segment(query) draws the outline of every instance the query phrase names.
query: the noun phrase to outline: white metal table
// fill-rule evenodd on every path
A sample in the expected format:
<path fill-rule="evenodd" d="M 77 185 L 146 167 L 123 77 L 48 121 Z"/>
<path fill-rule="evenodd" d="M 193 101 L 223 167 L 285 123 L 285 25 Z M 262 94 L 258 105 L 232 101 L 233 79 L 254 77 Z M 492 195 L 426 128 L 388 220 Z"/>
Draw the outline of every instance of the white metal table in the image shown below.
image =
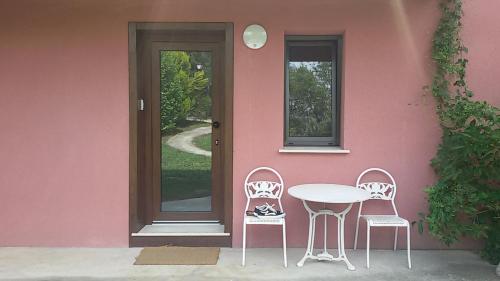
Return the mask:
<path fill-rule="evenodd" d="M 344 223 L 346 215 L 352 207 L 353 203 L 364 201 L 370 199 L 370 193 L 365 190 L 356 188 L 352 186 L 335 184 L 305 184 L 292 187 L 288 189 L 289 196 L 302 200 L 303 204 L 309 215 L 309 234 L 306 252 L 303 258 L 296 265 L 302 267 L 307 259 L 334 261 L 345 261 L 349 270 L 355 270 L 355 268 L 349 261 L 345 253 L 344 234 Z M 332 215 L 336 217 L 338 221 L 338 256 L 337 258 L 327 252 L 327 215 Z M 321 215 L 324 215 L 324 251 L 316 255 L 313 252 L 314 248 L 315 230 L 316 218 Z M 325 207 L 327 203 L 340 204 L 350 204 L 342 211 L 337 213 Z M 308 205 L 307 201 L 312 202 L 324 203 L 323 209 L 315 211 Z"/>

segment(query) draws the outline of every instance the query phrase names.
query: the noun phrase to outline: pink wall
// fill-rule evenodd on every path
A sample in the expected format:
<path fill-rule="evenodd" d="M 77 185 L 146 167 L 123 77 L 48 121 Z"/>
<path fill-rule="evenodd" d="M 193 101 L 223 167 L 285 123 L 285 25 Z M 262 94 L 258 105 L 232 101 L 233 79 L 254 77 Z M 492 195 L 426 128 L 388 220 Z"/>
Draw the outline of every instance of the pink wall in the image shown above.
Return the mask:
<path fill-rule="evenodd" d="M 381 166 L 391 171 L 400 185 L 398 200 L 401 215 L 416 221 L 418 212 L 426 210 L 423 188 L 433 182 L 434 176 L 429 164 L 439 141 L 440 130 L 436 122 L 432 98 L 423 96 L 422 86 L 429 83 L 431 37 L 435 26 L 437 13 L 436 0 L 337 0 L 241 1 L 219 0 L 209 1 L 195 0 L 171 1 L 108 0 L 0 1 L 0 77 L 0 129 L 0 220 L 3 226 L 0 232 L 0 245 L 73 246 L 128 246 L 128 92 L 127 21 L 235 22 L 234 171 L 234 247 L 241 246 L 241 218 L 244 197 L 242 183 L 247 172 L 257 165 L 271 165 L 281 172 L 288 186 L 306 182 L 325 181 L 353 184 L 360 171 L 369 166 Z M 277 153 L 282 144 L 283 118 L 283 36 L 287 34 L 341 34 L 345 35 L 343 99 L 343 145 L 352 151 L 349 155 L 292 155 Z M 496 0 L 466 1 L 465 38 L 470 50 L 470 81 L 479 98 L 500 104 L 495 82 L 500 75 L 500 56 L 498 52 L 500 25 L 494 12 L 500 5 Z M 304 247 L 306 240 L 306 214 L 298 200 L 285 196 L 284 203 L 288 216 L 289 247 Z M 240 40 L 244 26 L 256 22 L 265 26 L 269 36 L 268 44 L 258 52 L 247 49 Z M 253 229 L 249 229 L 249 247 L 280 245 L 278 230 L 268 229 L 276 239 L 264 239 Z M 414 229 L 412 242 L 415 248 L 434 248 L 440 245 L 426 235 L 420 236 Z M 389 232 L 374 236 L 374 247 L 387 247 L 391 245 Z M 348 218 L 346 244 L 352 245 L 354 211 Z M 332 222 L 332 246 L 336 240 Z"/>

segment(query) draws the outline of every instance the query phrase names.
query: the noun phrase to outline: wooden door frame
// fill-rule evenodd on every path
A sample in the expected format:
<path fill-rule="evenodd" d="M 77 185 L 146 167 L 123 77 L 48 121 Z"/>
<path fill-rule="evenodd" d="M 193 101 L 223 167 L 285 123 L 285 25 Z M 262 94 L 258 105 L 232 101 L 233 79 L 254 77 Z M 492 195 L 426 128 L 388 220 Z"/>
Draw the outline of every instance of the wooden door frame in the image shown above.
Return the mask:
<path fill-rule="evenodd" d="M 129 246 L 159 245 L 167 243 L 173 243 L 187 245 L 208 245 L 231 246 L 232 241 L 233 183 L 233 94 L 233 80 L 234 46 L 233 23 L 141 23 L 131 22 L 128 27 L 129 35 L 128 43 L 129 47 L 129 172 Z M 137 35 L 138 31 L 165 31 L 222 32 L 224 36 L 224 59 L 222 75 L 224 76 L 223 115 L 223 138 L 222 143 L 224 147 L 222 179 L 224 193 L 223 197 L 224 203 L 224 212 L 223 216 L 225 232 L 231 236 L 219 237 L 132 237 L 132 233 L 138 232 L 145 224 L 145 214 L 140 208 L 144 208 L 142 195 L 139 191 L 139 174 L 138 121 L 138 101 L 139 97 Z"/>

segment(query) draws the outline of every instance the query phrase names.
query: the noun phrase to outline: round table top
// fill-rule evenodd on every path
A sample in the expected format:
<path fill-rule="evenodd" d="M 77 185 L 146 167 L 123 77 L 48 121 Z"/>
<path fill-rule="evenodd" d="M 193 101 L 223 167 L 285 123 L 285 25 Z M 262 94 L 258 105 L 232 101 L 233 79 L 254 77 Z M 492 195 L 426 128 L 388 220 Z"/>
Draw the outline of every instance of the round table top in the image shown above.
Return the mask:
<path fill-rule="evenodd" d="M 352 186 L 336 184 L 303 184 L 288 188 L 288 194 L 293 197 L 302 200 L 324 203 L 350 203 L 361 202 L 370 199 L 370 192 Z"/>

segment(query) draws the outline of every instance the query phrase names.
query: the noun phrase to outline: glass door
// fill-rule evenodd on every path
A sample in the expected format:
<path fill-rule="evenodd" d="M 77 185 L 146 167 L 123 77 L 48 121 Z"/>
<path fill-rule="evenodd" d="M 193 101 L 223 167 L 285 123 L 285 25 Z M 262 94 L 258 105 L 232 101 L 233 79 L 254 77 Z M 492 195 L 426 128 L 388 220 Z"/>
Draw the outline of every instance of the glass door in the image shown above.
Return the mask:
<path fill-rule="evenodd" d="M 207 43 L 175 43 L 153 42 L 152 49 L 152 109 L 153 183 L 153 199 L 154 221 L 175 220 L 220 220 L 221 215 L 222 193 L 220 182 L 220 160 L 221 120 L 219 95 L 220 81 L 219 45 Z"/>

